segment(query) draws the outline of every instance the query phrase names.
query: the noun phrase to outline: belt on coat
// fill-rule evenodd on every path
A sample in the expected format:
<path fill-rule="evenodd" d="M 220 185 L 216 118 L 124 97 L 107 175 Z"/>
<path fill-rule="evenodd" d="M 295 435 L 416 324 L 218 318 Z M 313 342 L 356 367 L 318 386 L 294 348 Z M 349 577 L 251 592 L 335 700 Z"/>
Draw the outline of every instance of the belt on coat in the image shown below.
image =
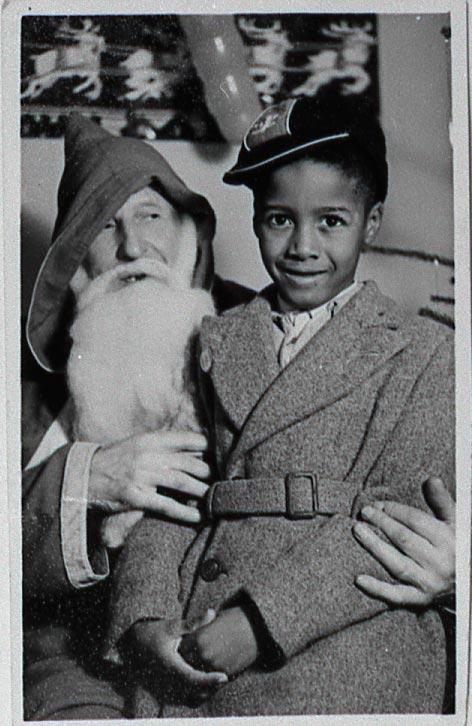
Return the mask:
<path fill-rule="evenodd" d="M 239 479 L 215 482 L 210 488 L 206 497 L 206 512 L 208 517 L 212 519 L 241 516 L 284 516 L 289 519 L 312 519 L 317 515 L 331 515 L 340 510 L 339 496 L 340 490 L 346 486 L 342 481 L 322 478 L 311 472 L 296 472 L 285 475 L 277 475 L 265 478 Z M 323 491 L 322 501 L 320 504 L 319 491 L 320 486 Z"/>

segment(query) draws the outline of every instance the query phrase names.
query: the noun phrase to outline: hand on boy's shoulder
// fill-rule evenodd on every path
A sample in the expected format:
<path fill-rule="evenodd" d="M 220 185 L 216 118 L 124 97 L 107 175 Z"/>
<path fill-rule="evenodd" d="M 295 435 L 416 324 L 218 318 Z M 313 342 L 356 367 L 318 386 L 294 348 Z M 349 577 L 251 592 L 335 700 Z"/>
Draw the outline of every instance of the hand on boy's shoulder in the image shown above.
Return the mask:
<path fill-rule="evenodd" d="M 182 656 L 193 668 L 202 670 L 223 672 L 230 676 L 235 676 L 250 667 L 259 656 L 258 645 L 254 631 L 250 621 L 241 607 L 233 607 L 220 612 L 212 622 L 184 637 L 178 651 Z"/>

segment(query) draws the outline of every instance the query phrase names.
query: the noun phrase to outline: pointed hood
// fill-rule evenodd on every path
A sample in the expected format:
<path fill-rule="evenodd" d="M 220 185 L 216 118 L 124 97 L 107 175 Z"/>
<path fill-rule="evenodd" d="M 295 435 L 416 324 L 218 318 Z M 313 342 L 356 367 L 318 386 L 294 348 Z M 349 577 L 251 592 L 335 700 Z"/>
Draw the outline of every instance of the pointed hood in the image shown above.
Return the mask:
<path fill-rule="evenodd" d="M 58 192 L 58 213 L 53 234 L 53 240 L 37 277 L 30 306 L 27 325 L 28 343 L 38 363 L 47 370 L 52 371 L 64 366 L 66 354 L 62 343 L 71 303 L 70 282 L 96 236 L 132 194 L 147 186 L 151 185 L 177 209 L 190 215 L 196 224 L 198 250 L 193 282 L 194 286 L 210 289 L 213 275 L 213 256 L 211 244 L 215 229 L 215 214 L 206 199 L 190 190 L 155 149 L 141 140 L 114 136 L 84 117 L 73 113 L 69 119 L 65 135 L 65 166 Z"/>

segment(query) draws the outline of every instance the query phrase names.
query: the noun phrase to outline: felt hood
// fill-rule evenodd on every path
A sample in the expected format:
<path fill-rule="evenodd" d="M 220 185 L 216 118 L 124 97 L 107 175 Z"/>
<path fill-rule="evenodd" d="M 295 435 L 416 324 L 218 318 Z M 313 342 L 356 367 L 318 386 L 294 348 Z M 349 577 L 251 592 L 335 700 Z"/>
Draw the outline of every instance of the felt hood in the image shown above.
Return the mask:
<path fill-rule="evenodd" d="M 47 370 L 53 371 L 64 366 L 67 348 L 64 344 L 65 330 L 70 317 L 71 301 L 70 282 L 96 236 L 132 194 L 151 184 L 177 209 L 190 215 L 195 222 L 197 234 L 197 259 L 193 281 L 194 286 L 210 289 L 213 275 L 213 256 L 211 244 L 215 229 L 215 214 L 206 199 L 190 190 L 174 172 L 164 158 L 150 145 L 140 140 L 114 136 L 92 122 L 76 114 L 70 116 L 65 136 L 65 166 L 58 192 L 58 213 L 53 234 L 53 240 L 37 277 L 30 306 L 27 324 L 28 343 L 38 363 Z"/>

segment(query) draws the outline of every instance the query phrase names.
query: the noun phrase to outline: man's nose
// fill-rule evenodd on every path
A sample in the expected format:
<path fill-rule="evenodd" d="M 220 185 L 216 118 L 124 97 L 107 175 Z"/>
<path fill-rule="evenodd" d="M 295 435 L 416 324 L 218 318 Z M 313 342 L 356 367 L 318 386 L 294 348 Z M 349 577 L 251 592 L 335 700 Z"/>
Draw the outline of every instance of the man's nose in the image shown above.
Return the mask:
<path fill-rule="evenodd" d="M 312 257 L 319 258 L 321 249 L 316 230 L 311 224 L 301 224 L 295 226 L 291 235 L 288 250 L 289 255 L 302 259 L 306 259 Z"/>
<path fill-rule="evenodd" d="M 116 255 L 119 260 L 128 261 L 138 259 L 143 253 L 143 243 L 133 224 L 122 223 L 118 225 L 117 230 L 118 242 Z"/>

